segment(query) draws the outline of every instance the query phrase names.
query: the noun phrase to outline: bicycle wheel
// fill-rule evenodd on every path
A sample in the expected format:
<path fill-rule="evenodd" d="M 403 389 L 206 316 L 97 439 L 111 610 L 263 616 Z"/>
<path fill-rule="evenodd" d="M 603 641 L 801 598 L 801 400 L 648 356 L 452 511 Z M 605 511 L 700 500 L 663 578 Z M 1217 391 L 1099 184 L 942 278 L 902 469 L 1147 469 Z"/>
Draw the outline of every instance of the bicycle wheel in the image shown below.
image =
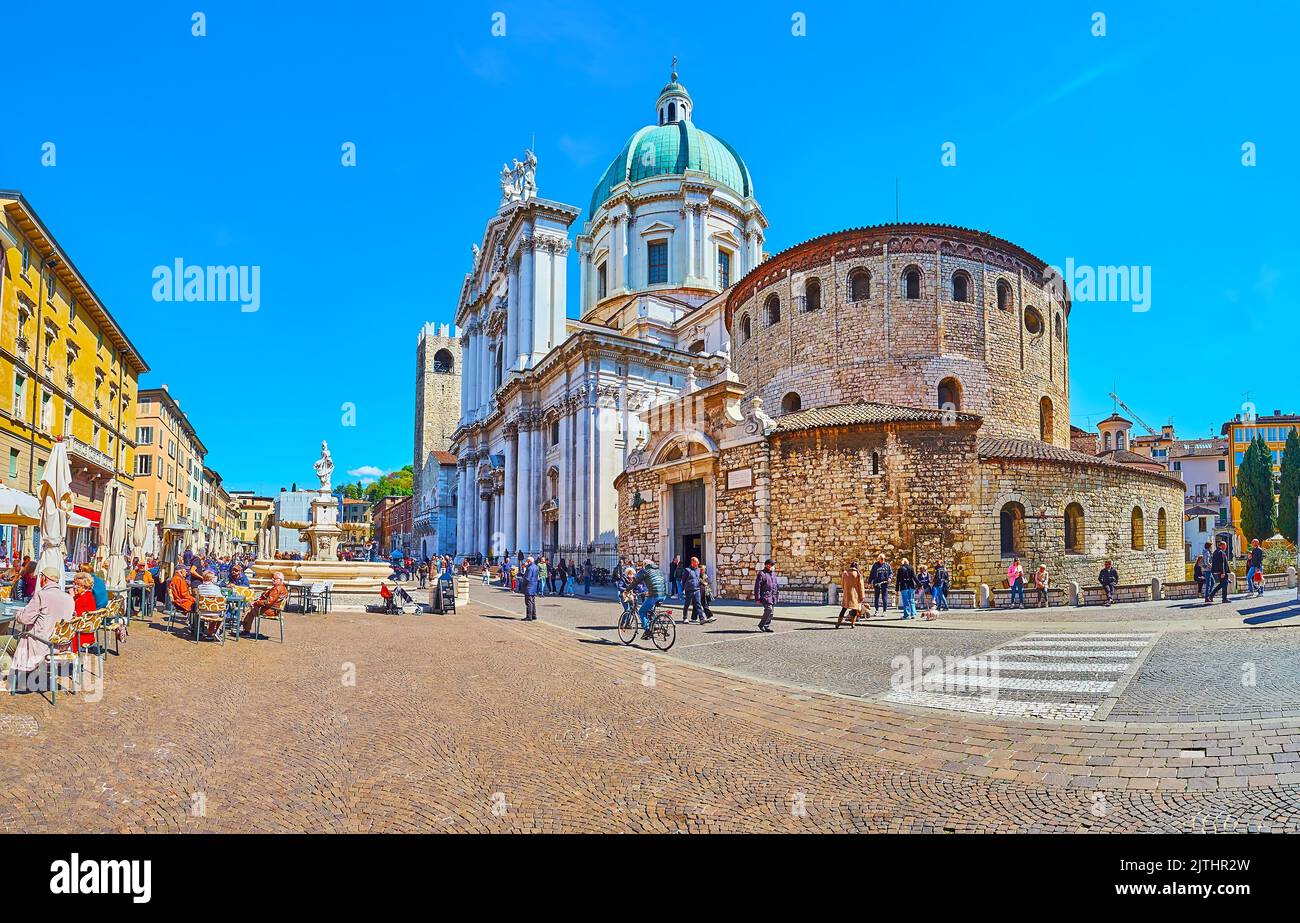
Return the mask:
<path fill-rule="evenodd" d="M 641 633 L 640 622 L 635 612 L 623 612 L 620 618 L 618 629 L 619 638 L 626 645 L 631 645 Z"/>
<path fill-rule="evenodd" d="M 651 624 L 652 641 L 658 650 L 667 651 L 675 644 L 676 625 L 670 614 L 666 612 L 658 612 Z"/>

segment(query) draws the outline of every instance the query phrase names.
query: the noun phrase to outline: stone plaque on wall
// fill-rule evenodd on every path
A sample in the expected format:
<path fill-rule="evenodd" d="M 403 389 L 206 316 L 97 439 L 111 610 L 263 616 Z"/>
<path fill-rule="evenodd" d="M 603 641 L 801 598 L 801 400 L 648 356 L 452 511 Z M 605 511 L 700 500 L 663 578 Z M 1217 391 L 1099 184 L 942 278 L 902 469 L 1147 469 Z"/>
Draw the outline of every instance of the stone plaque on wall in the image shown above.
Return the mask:
<path fill-rule="evenodd" d="M 727 489 L 731 489 L 746 488 L 752 485 L 752 468 L 743 468 L 729 471 L 727 475 Z"/>

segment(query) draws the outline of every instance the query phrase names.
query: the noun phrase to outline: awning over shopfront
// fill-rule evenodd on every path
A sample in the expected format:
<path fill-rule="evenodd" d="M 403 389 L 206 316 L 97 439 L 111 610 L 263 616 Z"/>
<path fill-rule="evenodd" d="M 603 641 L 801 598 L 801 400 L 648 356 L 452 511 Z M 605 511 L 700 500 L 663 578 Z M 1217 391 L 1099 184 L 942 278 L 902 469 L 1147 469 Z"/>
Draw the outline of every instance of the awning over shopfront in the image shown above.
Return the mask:
<path fill-rule="evenodd" d="M 93 527 L 98 528 L 101 518 L 101 511 L 92 508 L 74 505 L 73 510 L 74 514 L 85 520 L 85 524 L 69 520 L 69 524 L 80 527 Z"/>

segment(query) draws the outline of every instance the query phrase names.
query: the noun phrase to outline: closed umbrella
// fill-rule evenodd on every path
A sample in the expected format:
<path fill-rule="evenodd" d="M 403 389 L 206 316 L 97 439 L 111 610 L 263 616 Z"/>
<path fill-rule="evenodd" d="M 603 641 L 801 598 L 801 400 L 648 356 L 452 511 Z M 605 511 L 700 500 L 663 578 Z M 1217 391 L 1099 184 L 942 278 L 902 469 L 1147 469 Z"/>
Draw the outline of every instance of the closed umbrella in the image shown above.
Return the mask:
<path fill-rule="evenodd" d="M 133 559 L 143 562 L 146 554 L 146 545 L 151 526 L 147 518 L 147 494 L 141 490 L 138 497 L 138 503 L 131 536 Z"/>
<path fill-rule="evenodd" d="M 61 438 L 54 445 L 44 471 L 39 488 L 41 551 L 38 560 L 38 572 L 52 566 L 60 573 L 60 587 L 64 582 L 64 560 L 66 556 L 65 540 L 68 512 L 72 504 L 71 471 L 66 447 Z"/>
<path fill-rule="evenodd" d="M 99 561 L 103 561 L 111 546 L 111 532 L 114 507 L 118 484 L 115 480 L 111 480 L 104 485 L 102 509 L 96 541 L 97 547 L 96 557 Z"/>
<path fill-rule="evenodd" d="M 113 517 L 109 549 L 108 567 L 106 579 L 110 587 L 119 588 L 125 585 L 125 562 L 123 556 L 123 550 L 126 540 L 125 506 L 126 502 L 125 494 L 119 483 L 114 492 Z"/>

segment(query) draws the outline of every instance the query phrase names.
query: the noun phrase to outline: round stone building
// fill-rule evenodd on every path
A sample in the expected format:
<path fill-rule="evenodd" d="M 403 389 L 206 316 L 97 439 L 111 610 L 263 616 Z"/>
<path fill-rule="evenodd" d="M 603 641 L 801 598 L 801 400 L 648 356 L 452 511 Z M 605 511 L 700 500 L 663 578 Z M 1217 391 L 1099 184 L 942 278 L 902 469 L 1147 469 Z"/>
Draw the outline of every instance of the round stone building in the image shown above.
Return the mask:
<path fill-rule="evenodd" d="M 700 554 L 716 577 L 720 595 L 746 595 L 763 558 L 775 557 L 791 598 L 824 599 L 850 559 L 865 563 L 879 553 L 927 564 L 945 560 L 958 587 L 1002 586 L 1010 559 L 1019 557 L 1027 573 L 1046 563 L 1054 586 L 1093 585 L 1105 558 L 1114 561 L 1124 585 L 1184 579 L 1181 528 L 1183 484 L 1169 475 L 1070 450 L 1068 297 L 1042 260 L 1010 242 L 982 232 L 942 225 L 892 224 L 833 233 L 802 243 L 759 263 L 722 296 L 730 347 L 720 369 L 702 359 L 698 387 L 642 413 L 650 432 L 631 454 L 618 480 L 620 548 L 636 558 Z"/>

